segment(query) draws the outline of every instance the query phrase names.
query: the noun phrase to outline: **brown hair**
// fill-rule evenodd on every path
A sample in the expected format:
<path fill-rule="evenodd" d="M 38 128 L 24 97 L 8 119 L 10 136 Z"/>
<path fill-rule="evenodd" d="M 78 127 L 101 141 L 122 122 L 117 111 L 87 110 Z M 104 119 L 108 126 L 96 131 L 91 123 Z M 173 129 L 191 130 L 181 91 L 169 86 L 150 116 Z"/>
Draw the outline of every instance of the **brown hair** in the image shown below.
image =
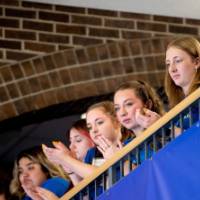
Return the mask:
<path fill-rule="evenodd" d="M 18 154 L 18 155 L 15 161 L 13 171 L 13 178 L 11 182 L 10 189 L 11 193 L 19 197 L 20 198 L 22 198 L 24 194 L 24 191 L 22 187 L 21 186 L 19 179 L 19 161 L 23 158 L 27 158 L 41 165 L 41 168 L 42 170 L 47 176 L 49 178 L 57 176 L 67 179 L 69 178 L 62 168 L 56 166 L 47 159 L 42 150 L 42 147 L 40 146 L 36 146 L 25 150 Z"/>
<path fill-rule="evenodd" d="M 100 108 L 111 117 L 112 121 L 115 122 L 119 124 L 119 123 L 116 116 L 114 105 L 114 103 L 110 101 L 103 101 L 92 105 L 88 108 L 86 113 L 87 113 L 92 110 L 96 108 Z M 128 132 L 130 131 L 124 131 L 123 129 L 123 134 L 121 136 L 121 140 L 122 142 L 126 140 L 128 138 L 129 138 L 132 133 Z"/>
<path fill-rule="evenodd" d="M 149 86 L 146 82 L 142 81 L 130 81 L 132 82 L 127 82 L 122 84 L 116 89 L 115 93 L 120 90 L 124 90 L 129 89 L 134 90 L 135 95 L 147 106 L 147 108 L 161 115 L 165 114 L 164 113 L 163 105 L 160 99 L 153 88 Z"/>
<path fill-rule="evenodd" d="M 174 47 L 182 50 L 189 54 L 193 59 L 196 58 L 200 57 L 200 42 L 196 39 L 192 37 L 186 36 L 188 37 L 183 37 L 177 38 L 170 42 L 167 47 L 167 51 L 170 47 Z M 173 107 L 181 101 L 185 96 L 181 87 L 177 86 L 171 78 L 169 74 L 168 70 L 166 70 L 165 81 L 165 87 L 166 93 L 169 99 L 171 109 Z M 188 95 L 190 94 L 198 88 L 199 88 L 200 84 L 200 67 L 197 68 L 197 73 L 196 73 L 194 78 L 190 86 L 189 90 Z"/>

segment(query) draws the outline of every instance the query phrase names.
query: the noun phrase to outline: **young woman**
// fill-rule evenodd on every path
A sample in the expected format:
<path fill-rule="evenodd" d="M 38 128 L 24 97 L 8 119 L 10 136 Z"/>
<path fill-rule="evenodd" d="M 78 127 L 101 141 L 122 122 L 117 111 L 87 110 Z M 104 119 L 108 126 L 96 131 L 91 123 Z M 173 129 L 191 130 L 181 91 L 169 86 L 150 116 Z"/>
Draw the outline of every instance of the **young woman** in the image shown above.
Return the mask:
<path fill-rule="evenodd" d="M 187 96 L 200 87 L 200 42 L 196 39 L 192 37 L 182 37 L 174 40 L 168 45 L 166 52 L 166 66 L 167 68 L 166 73 L 165 84 L 166 92 L 168 96 L 171 108 L 178 104 L 182 100 Z M 196 122 L 199 118 L 198 108 L 194 106 L 192 109 L 192 114 L 193 122 Z M 189 116 L 184 116 L 183 124 L 182 128 L 186 130 L 189 126 Z M 179 123 L 176 125 L 179 126 Z"/>
<path fill-rule="evenodd" d="M 118 119 L 122 126 L 132 131 L 135 135 L 137 137 L 142 134 L 142 132 L 160 118 L 164 113 L 163 107 L 161 102 L 154 90 L 144 82 L 140 81 L 134 81 L 128 82 L 123 84 L 119 86 L 114 95 L 114 99 L 115 111 Z M 139 158 L 139 163 L 145 159 L 145 153 L 144 149 L 140 149 Z M 147 156 L 149 157 L 153 154 L 152 149 L 149 143 L 148 148 L 148 152 Z M 136 158 L 133 158 L 133 163 L 137 163 Z"/>
<path fill-rule="evenodd" d="M 48 190 L 52 192 L 55 196 L 60 197 L 69 190 L 70 183 L 67 179 L 67 176 L 62 169 L 55 166 L 47 160 L 40 146 L 38 146 L 25 150 L 19 154 L 15 162 L 13 173 L 13 179 L 10 187 L 11 193 L 17 196 L 21 199 L 26 200 L 40 200 L 40 197 L 37 192 L 37 187 L 39 186 Z"/>
<path fill-rule="evenodd" d="M 103 155 L 104 159 L 108 159 L 117 151 L 121 148 L 121 144 L 120 140 L 121 138 L 120 125 L 117 120 L 115 116 L 114 107 L 112 102 L 101 102 L 90 107 L 86 114 L 86 118 L 87 124 L 91 138 L 98 148 Z M 54 148 L 50 148 L 43 145 L 43 149 L 46 155 L 51 161 L 61 165 L 65 168 L 66 167 L 70 169 L 74 173 L 82 177 L 82 178 L 86 177 L 92 173 L 97 167 L 88 163 L 84 163 L 74 158 L 67 152 L 66 147 L 60 142 L 53 142 Z M 86 156 L 87 158 L 89 155 L 90 159 L 88 160 L 94 160 L 95 154 L 95 149 L 93 148 L 89 150 Z"/>
<path fill-rule="evenodd" d="M 93 148 L 94 146 L 94 144 L 89 134 L 87 127 L 86 122 L 84 119 L 80 119 L 74 123 L 70 129 L 66 134 L 66 137 L 69 137 L 70 144 L 69 147 L 70 151 L 66 151 L 66 153 L 69 152 L 71 152 L 71 156 L 74 157 L 74 158 L 86 163 L 91 163 L 90 157 L 86 156 L 89 149 Z M 79 175 L 73 172 L 68 168 L 65 165 L 65 170 L 68 174 L 73 184 L 74 185 L 75 185 L 81 181 L 82 179 Z M 63 144 L 64 149 L 63 149 L 65 152 L 66 146 L 65 148 Z"/>
<path fill-rule="evenodd" d="M 130 130 L 137 136 L 141 134 L 143 130 L 147 128 L 154 122 L 161 117 L 164 113 L 163 107 L 161 102 L 154 90 L 144 82 L 140 81 L 131 81 L 133 82 L 128 82 L 123 84 L 119 86 L 114 95 L 114 99 L 115 111 L 118 119 L 121 124 L 121 125 Z"/>

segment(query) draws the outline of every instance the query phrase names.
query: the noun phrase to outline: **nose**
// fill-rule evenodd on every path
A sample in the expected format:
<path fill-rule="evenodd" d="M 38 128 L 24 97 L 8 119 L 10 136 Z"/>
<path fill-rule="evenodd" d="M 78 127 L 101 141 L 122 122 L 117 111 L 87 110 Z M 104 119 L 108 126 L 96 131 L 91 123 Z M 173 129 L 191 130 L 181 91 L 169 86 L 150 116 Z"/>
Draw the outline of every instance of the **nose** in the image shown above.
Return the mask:
<path fill-rule="evenodd" d="M 172 62 L 169 67 L 169 72 L 176 72 L 177 70 L 176 66 L 174 62 Z"/>
<path fill-rule="evenodd" d="M 120 116 L 122 117 L 127 115 L 127 112 L 125 108 L 123 107 L 122 106 L 119 112 Z"/>
<path fill-rule="evenodd" d="M 92 131 L 92 132 L 95 136 L 98 132 L 98 129 L 96 125 L 94 125 Z"/>
<path fill-rule="evenodd" d="M 69 147 L 71 149 L 69 150 L 74 150 L 76 147 L 77 146 L 73 143 L 71 143 Z"/>

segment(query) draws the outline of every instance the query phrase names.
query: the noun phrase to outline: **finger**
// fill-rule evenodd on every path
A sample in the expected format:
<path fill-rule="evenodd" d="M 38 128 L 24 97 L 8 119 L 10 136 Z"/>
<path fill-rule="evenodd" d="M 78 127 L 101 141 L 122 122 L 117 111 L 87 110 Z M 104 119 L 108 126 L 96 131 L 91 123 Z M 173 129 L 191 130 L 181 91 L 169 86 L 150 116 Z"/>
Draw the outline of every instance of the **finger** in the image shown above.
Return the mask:
<path fill-rule="evenodd" d="M 101 136 L 102 140 L 106 143 L 104 144 L 107 144 L 108 147 L 112 146 L 112 142 L 111 142 L 103 135 Z"/>
<path fill-rule="evenodd" d="M 97 146 L 97 148 L 103 155 L 105 151 L 99 146 Z"/>
<path fill-rule="evenodd" d="M 119 148 L 120 149 L 123 147 L 121 142 L 120 139 L 117 143 L 117 145 Z"/>

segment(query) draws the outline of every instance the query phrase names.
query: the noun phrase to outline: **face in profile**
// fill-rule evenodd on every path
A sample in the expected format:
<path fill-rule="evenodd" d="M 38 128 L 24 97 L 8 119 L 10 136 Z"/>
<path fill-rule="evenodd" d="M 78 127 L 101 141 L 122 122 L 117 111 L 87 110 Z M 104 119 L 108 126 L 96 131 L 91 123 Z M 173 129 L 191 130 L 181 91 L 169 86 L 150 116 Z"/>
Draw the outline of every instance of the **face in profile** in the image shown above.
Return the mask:
<path fill-rule="evenodd" d="M 75 153 L 76 157 L 80 160 L 84 160 L 84 159 L 86 155 L 88 150 L 92 147 L 93 147 L 93 144 L 91 140 L 84 134 L 90 134 L 88 133 L 82 133 L 86 130 L 78 130 L 74 128 L 73 127 L 70 131 L 70 150 Z"/>
<path fill-rule="evenodd" d="M 181 87 L 185 93 L 189 88 L 192 81 L 196 72 L 195 66 L 196 68 L 199 64 L 197 59 L 193 58 L 186 52 L 182 50 L 175 47 L 170 47 L 166 52 L 166 66 L 168 70 L 168 72 L 171 78 L 175 84 L 176 85 Z"/>
<path fill-rule="evenodd" d="M 109 140 L 109 141 L 114 142 L 119 138 L 119 124 L 117 121 L 113 120 L 111 116 L 107 113 L 106 114 L 103 108 L 94 108 L 88 112 L 86 117 L 87 125 L 90 135 L 95 144 L 98 145 L 98 138 L 102 136 L 103 136 Z"/>
<path fill-rule="evenodd" d="M 118 119 L 121 124 L 126 128 L 134 131 L 139 125 L 136 121 L 135 117 L 136 109 L 139 109 L 144 107 L 144 105 L 142 101 L 136 96 L 134 90 L 132 89 L 123 89 L 125 90 L 120 90 L 115 93 L 114 97 L 114 101 L 115 111 Z"/>
<path fill-rule="evenodd" d="M 36 186 L 40 186 L 46 179 L 47 181 L 47 175 L 43 172 L 40 164 L 33 161 L 26 157 L 22 157 L 19 161 L 19 166 L 18 164 L 19 172 L 19 180 L 21 184 L 21 185 L 26 184 L 32 184 Z"/>

